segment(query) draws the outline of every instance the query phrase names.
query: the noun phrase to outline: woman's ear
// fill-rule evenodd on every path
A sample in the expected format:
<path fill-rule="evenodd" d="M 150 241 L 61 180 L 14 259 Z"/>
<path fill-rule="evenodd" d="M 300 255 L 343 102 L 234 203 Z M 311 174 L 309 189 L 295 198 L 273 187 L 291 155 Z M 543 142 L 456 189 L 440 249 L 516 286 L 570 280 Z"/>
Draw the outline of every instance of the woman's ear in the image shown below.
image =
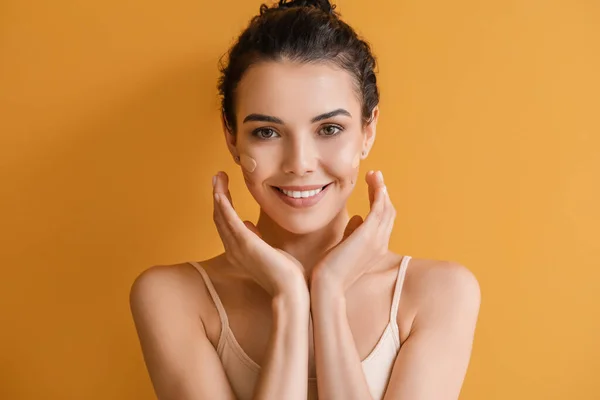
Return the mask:
<path fill-rule="evenodd" d="M 374 143 L 376 135 L 376 126 L 378 121 L 379 113 L 379 109 L 377 105 L 373 110 L 370 120 L 366 125 L 364 129 L 365 134 L 363 139 L 361 155 L 361 159 L 365 159 L 368 155 Z"/>
<path fill-rule="evenodd" d="M 221 116 L 222 127 L 228 149 L 237 165 L 239 163 L 239 156 L 236 145 L 237 143 L 236 136 L 227 122 L 224 111 L 223 113 L 222 111 Z"/>

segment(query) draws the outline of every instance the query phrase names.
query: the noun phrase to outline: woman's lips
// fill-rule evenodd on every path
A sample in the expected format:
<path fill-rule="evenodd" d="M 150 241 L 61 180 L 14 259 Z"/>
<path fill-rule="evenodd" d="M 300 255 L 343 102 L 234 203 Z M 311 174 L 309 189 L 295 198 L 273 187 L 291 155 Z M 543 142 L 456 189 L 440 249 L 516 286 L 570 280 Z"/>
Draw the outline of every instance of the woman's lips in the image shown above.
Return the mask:
<path fill-rule="evenodd" d="M 313 206 L 321 200 L 329 189 L 332 184 L 326 184 L 320 192 L 310 197 L 302 198 L 294 198 L 287 195 L 283 193 L 280 189 L 276 187 L 272 187 L 276 194 L 283 202 L 295 208 L 305 208 Z M 308 190 L 316 190 L 322 186 L 306 186 L 301 188 L 305 191 Z M 290 188 L 296 188 L 294 187 L 283 187 L 286 191 Z"/>

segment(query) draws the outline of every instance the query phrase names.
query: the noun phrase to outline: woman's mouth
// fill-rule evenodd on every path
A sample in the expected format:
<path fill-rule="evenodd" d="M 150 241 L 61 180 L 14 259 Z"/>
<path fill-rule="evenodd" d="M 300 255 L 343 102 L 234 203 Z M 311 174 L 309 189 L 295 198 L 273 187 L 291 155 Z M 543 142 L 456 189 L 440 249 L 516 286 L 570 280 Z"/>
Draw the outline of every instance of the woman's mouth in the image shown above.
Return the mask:
<path fill-rule="evenodd" d="M 325 194 L 331 183 L 322 186 L 321 185 L 300 187 L 278 187 L 272 186 L 272 187 L 281 199 L 287 204 L 296 208 L 303 208 L 315 205 Z"/>

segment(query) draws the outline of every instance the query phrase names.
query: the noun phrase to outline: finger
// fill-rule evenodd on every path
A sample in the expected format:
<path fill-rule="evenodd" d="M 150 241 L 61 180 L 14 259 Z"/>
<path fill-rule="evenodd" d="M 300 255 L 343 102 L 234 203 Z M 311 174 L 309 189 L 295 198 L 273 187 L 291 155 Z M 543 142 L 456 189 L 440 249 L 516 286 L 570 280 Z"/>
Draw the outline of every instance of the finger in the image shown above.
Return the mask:
<path fill-rule="evenodd" d="M 375 191 L 375 188 L 372 182 L 374 171 L 370 170 L 371 171 L 368 171 L 365 178 L 368 188 L 369 201 L 369 205 L 371 208 L 374 200 Z"/>
<path fill-rule="evenodd" d="M 221 207 L 219 203 L 219 195 L 218 197 L 219 189 L 219 181 L 220 179 L 219 172 L 213 176 L 213 182 L 212 180 L 213 188 L 213 219 L 218 230 L 220 235 L 223 228 L 224 221 L 222 216 Z"/>
<path fill-rule="evenodd" d="M 380 222 L 380 225 L 386 223 L 391 216 L 393 212 L 393 206 L 389 197 L 389 192 L 387 191 L 387 187 L 384 182 L 383 175 L 381 171 L 377 171 L 375 174 L 375 178 L 377 190 L 382 190 L 383 212 Z"/>
<path fill-rule="evenodd" d="M 394 224 L 396 215 L 396 211 L 393 205 L 385 184 L 380 190 L 381 190 L 384 205 L 383 210 L 382 216 L 379 222 L 376 235 L 378 239 L 377 238 L 377 242 L 381 244 L 381 248 L 387 251 L 391 234 Z"/>
<path fill-rule="evenodd" d="M 385 214 L 386 214 L 382 223 L 382 232 L 383 238 L 388 244 L 393 229 L 397 213 L 395 208 L 392 203 L 388 193 L 386 192 L 386 209 Z"/>
<path fill-rule="evenodd" d="M 213 193 L 220 193 L 224 195 L 229 201 L 233 206 L 231 195 L 229 191 L 228 185 L 229 183 L 229 179 L 226 173 L 222 171 L 218 171 L 214 178 L 215 178 L 215 183 L 213 187 Z"/>
<path fill-rule="evenodd" d="M 230 229 L 225 222 L 221 209 L 219 202 L 221 201 L 219 197 L 220 195 L 217 193 L 213 195 L 214 212 L 213 210 L 213 219 L 218 232 L 224 247 L 226 251 L 230 249 L 235 240 Z"/>
<path fill-rule="evenodd" d="M 372 205 L 374 200 L 375 194 L 378 188 L 385 186 L 382 173 L 381 171 L 369 171 L 371 172 L 366 178 L 369 189 L 370 205 Z"/>
<path fill-rule="evenodd" d="M 388 237 L 392 227 L 393 227 L 394 220 L 396 215 L 396 211 L 391 201 L 388 190 L 387 191 L 387 186 L 383 185 L 384 193 L 384 210 L 382 218 L 380 225 L 382 229 L 382 234 Z"/>
<path fill-rule="evenodd" d="M 385 241 L 386 247 L 387 248 L 388 247 L 391 236 L 394 226 L 395 217 L 391 217 L 388 221 L 385 226 L 383 236 L 384 234 L 383 240 Z"/>
<path fill-rule="evenodd" d="M 229 201 L 232 207 L 234 207 L 231 195 L 229 188 L 229 179 L 228 175 L 224 172 L 222 170 L 220 174 L 222 177 L 222 188 L 223 192 Z"/>
<path fill-rule="evenodd" d="M 242 221 L 236 212 L 227 198 L 224 194 L 218 193 L 219 199 L 220 210 L 222 214 L 223 219 L 225 223 L 231 231 L 233 237 L 239 239 L 245 238 L 248 231 L 246 225 Z"/>
<path fill-rule="evenodd" d="M 342 241 L 344 240 L 354 232 L 363 222 L 362 217 L 358 215 L 354 215 L 349 221 L 345 229 L 343 236 Z"/>
<path fill-rule="evenodd" d="M 386 190 L 385 186 L 376 189 L 374 195 L 374 200 L 370 211 L 365 220 L 365 223 L 375 228 L 379 226 L 384 216 L 385 206 L 385 200 Z"/>

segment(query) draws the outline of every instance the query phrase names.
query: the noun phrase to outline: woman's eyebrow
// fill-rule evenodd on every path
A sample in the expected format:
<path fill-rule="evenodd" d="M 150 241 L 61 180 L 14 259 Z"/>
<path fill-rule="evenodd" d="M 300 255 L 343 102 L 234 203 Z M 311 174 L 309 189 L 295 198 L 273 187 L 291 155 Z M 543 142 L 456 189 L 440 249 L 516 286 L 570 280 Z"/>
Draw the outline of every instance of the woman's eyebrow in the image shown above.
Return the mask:
<path fill-rule="evenodd" d="M 267 122 L 279 124 L 283 125 L 284 123 L 281 119 L 276 117 L 262 114 L 252 113 L 254 114 L 250 114 L 244 118 L 243 123 L 251 121 Z M 343 115 L 347 116 L 351 118 L 353 116 L 346 110 L 341 108 L 333 111 L 321 114 L 311 119 L 311 123 L 313 123 L 339 115 Z"/>
<path fill-rule="evenodd" d="M 319 115 L 315 117 L 311 120 L 311 123 L 318 122 L 318 121 L 326 119 L 331 118 L 338 115 L 343 115 L 347 116 L 351 118 L 353 116 L 346 110 L 341 108 L 330 112 Z"/>
<path fill-rule="evenodd" d="M 276 117 L 261 114 L 257 114 L 253 113 L 254 114 L 250 114 L 244 118 L 243 123 L 245 123 L 251 121 L 258 121 L 275 123 L 284 125 L 283 124 L 285 123 L 280 119 Z"/>

